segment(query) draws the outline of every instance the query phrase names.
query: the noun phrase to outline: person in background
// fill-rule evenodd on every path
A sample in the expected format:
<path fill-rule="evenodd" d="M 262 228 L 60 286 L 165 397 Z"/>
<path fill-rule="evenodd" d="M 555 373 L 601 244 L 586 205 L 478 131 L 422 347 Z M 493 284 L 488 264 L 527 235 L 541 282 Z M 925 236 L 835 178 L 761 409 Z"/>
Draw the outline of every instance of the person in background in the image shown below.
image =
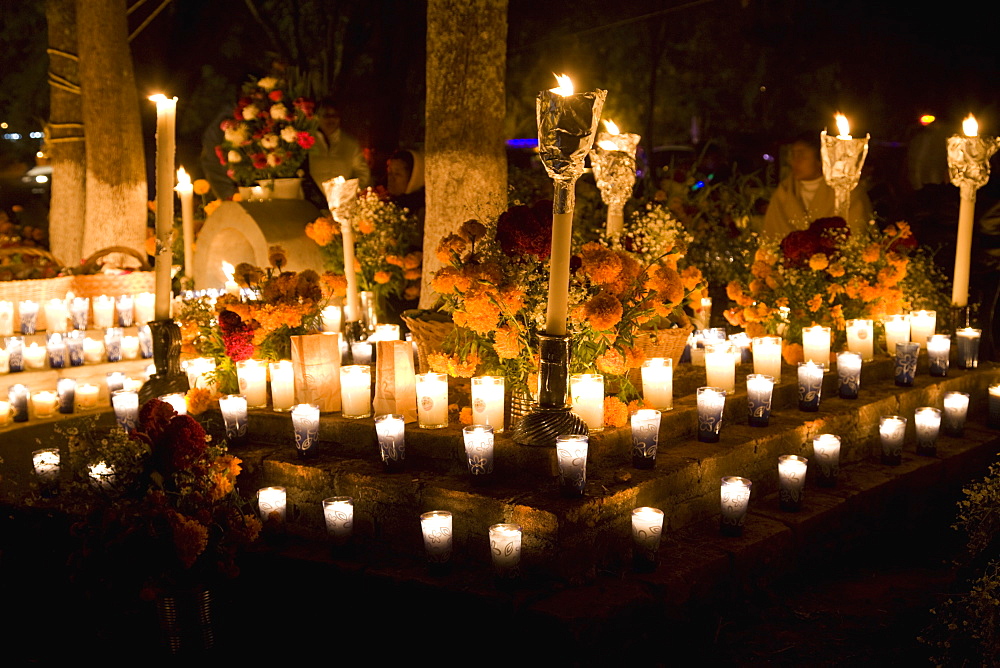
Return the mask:
<path fill-rule="evenodd" d="M 388 199 L 399 206 L 408 209 L 422 224 L 425 206 L 424 173 L 424 163 L 422 155 L 418 151 L 404 150 L 398 150 L 390 156 L 387 162 L 387 183 Z"/>
<path fill-rule="evenodd" d="M 799 136 L 792 144 L 790 152 L 790 164 L 791 172 L 779 185 L 772 196 L 764 218 L 763 233 L 765 237 L 780 239 L 792 231 L 805 229 L 816 219 L 836 216 L 834 189 L 825 182 L 823 175 L 818 132 Z M 858 234 L 864 231 L 871 217 L 871 204 L 860 185 L 852 191 L 849 214 L 847 222 L 852 232 Z"/>
<path fill-rule="evenodd" d="M 358 178 L 360 191 L 371 185 L 371 171 L 357 140 L 342 130 L 340 113 L 332 99 L 325 98 L 319 101 L 316 114 L 319 124 L 319 130 L 316 134 L 316 143 L 310 151 L 308 159 L 308 172 L 312 179 L 320 189 L 325 181 L 341 176 L 347 179 Z"/>

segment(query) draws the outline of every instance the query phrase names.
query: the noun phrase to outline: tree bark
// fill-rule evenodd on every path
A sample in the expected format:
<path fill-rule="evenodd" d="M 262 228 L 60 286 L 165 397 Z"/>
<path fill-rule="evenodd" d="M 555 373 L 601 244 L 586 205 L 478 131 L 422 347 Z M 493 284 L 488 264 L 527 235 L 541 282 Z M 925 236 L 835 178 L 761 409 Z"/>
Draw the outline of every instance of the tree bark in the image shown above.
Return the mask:
<path fill-rule="evenodd" d="M 440 267 L 435 252 L 441 237 L 455 230 L 469 218 L 490 219 L 507 208 L 507 179 L 503 129 L 505 110 L 504 92 L 507 20 L 507 0 L 428 0 L 427 21 L 427 72 L 425 156 L 426 204 L 421 307 L 428 308 L 438 299 L 428 284 L 432 274 Z"/>
<path fill-rule="evenodd" d="M 54 256 L 67 263 L 75 265 L 82 256 L 82 238 L 85 216 L 85 152 L 80 93 L 75 18 L 75 0 L 47 0 L 46 15 L 48 25 L 50 110 L 46 139 L 52 172 L 49 226 L 50 249 Z"/>
<path fill-rule="evenodd" d="M 81 248 L 82 256 L 113 245 L 123 245 L 142 251 L 146 235 L 147 197 L 143 141 L 138 98 L 131 55 L 127 42 L 128 32 L 124 0 L 77 0 L 76 9 L 83 119 L 87 134 L 86 149 L 86 206 Z M 173 191 L 157 195 L 173 198 Z"/>

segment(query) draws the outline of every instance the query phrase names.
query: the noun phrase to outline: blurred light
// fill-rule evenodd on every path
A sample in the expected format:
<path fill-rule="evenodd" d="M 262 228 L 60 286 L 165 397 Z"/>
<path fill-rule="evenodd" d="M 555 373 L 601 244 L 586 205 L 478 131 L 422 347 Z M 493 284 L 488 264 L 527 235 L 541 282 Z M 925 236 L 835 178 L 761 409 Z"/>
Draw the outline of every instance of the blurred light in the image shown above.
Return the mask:
<path fill-rule="evenodd" d="M 7 133 L 3 135 L 4 139 L 17 141 L 16 140 L 21 140 L 21 135 L 18 133 Z"/>
<path fill-rule="evenodd" d="M 918 119 L 922 126 L 926 126 L 932 123 L 936 120 L 936 116 L 929 114 L 924 114 Z"/>
<path fill-rule="evenodd" d="M 706 185 L 704 181 L 699 180 L 691 186 L 691 190 L 694 191 L 700 190 L 700 189 L 705 187 L 705 185 Z"/>
<path fill-rule="evenodd" d="M 771 155 L 767 153 L 766 153 L 762 155 L 763 159 L 768 162 L 774 162 L 775 158 Z"/>
<path fill-rule="evenodd" d="M 511 148 L 535 148 L 538 146 L 538 142 L 537 138 L 516 138 L 514 139 L 510 139 L 506 141 L 506 145 Z"/>
<path fill-rule="evenodd" d="M 36 152 L 36 158 L 44 158 L 45 156 L 43 151 L 40 151 Z"/>
<path fill-rule="evenodd" d="M 765 92 L 766 90 L 766 86 L 760 86 L 759 91 L 761 92 Z"/>
<path fill-rule="evenodd" d="M 0 122 L 0 129 L 4 129 L 8 128 L 8 124 L 5 122 Z"/>
<path fill-rule="evenodd" d="M 40 175 L 36 175 L 35 180 L 38 183 L 45 183 L 49 180 L 47 176 L 43 174 L 38 174 Z"/>
<path fill-rule="evenodd" d="M 29 133 L 29 138 L 39 139 L 44 137 L 44 133 L 39 131 L 34 131 Z"/>

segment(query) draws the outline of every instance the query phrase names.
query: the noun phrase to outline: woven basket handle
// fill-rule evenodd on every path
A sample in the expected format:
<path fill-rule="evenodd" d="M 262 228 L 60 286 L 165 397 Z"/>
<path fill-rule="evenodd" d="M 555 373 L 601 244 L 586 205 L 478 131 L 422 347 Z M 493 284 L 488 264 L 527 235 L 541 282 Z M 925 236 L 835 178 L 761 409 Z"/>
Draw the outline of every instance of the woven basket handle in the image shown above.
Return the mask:
<path fill-rule="evenodd" d="M 151 270 L 151 266 L 146 257 L 134 249 L 122 246 L 112 246 L 97 251 L 86 259 L 76 273 L 81 274 L 94 274 L 98 272 L 100 267 L 99 260 L 110 254 L 116 253 L 120 253 L 128 255 L 138 260 L 140 264 L 139 270 L 146 271 Z"/>
<path fill-rule="evenodd" d="M 25 246 L 13 246 L 11 247 L 0 248 L 0 256 L 5 256 L 18 254 L 23 255 L 27 255 L 41 257 L 48 260 L 57 266 L 62 269 L 65 265 L 48 251 L 41 248 Z"/>

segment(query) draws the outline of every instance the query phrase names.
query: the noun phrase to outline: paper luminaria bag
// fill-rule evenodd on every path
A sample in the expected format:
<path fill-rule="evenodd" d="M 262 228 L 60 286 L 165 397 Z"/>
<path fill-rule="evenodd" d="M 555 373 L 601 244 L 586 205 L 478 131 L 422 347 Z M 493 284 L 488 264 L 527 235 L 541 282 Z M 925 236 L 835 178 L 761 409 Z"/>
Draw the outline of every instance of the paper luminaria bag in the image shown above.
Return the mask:
<path fill-rule="evenodd" d="M 341 411 L 340 364 L 340 333 L 325 333 L 291 336 L 291 354 L 293 363 L 295 391 L 298 403 L 317 404 L 322 412 Z"/>
<path fill-rule="evenodd" d="M 378 341 L 376 359 L 376 380 L 374 402 L 375 415 L 395 414 L 403 416 L 405 423 L 416 422 L 418 417 L 412 345 L 409 341 Z"/>

